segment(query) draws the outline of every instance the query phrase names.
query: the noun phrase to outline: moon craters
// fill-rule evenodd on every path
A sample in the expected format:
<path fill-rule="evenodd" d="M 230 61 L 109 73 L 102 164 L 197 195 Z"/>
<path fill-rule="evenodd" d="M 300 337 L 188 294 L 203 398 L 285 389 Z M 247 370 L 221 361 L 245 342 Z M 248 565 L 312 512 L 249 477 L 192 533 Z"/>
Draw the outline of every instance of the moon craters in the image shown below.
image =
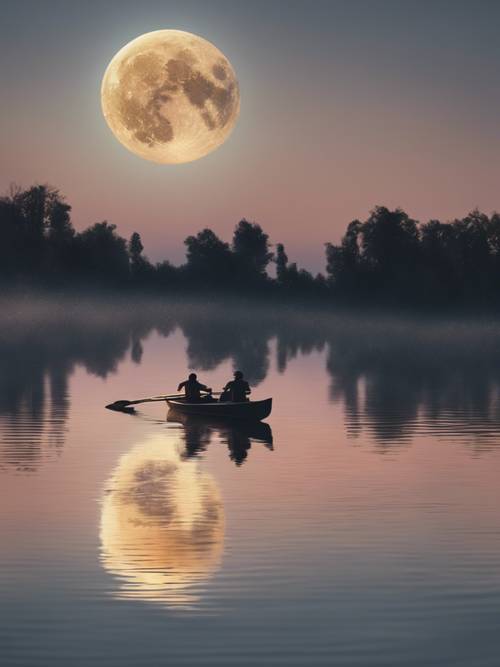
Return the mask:
<path fill-rule="evenodd" d="M 224 81 L 227 77 L 227 73 L 225 68 L 223 64 L 218 63 L 212 67 L 212 72 L 215 78 L 221 81 Z"/>
<path fill-rule="evenodd" d="M 218 127 L 224 127 L 233 110 L 234 102 L 234 85 L 230 83 L 228 87 L 218 85 L 206 77 L 198 70 L 193 67 L 181 57 L 167 61 L 166 67 L 170 81 L 175 84 L 181 84 L 183 91 L 191 104 L 199 109 L 203 109 L 202 117 L 206 122 L 208 129 L 212 130 Z M 212 67 L 212 74 L 219 81 L 224 81 L 227 77 L 225 66 L 219 63 Z M 211 99 L 217 113 L 215 118 L 206 108 L 207 104 Z"/>
<path fill-rule="evenodd" d="M 102 102 L 104 115 L 113 132 L 126 147 L 144 157 L 157 162 L 185 162 L 201 157 L 223 143 L 236 122 L 239 110 L 239 87 L 231 64 L 216 47 L 199 37 L 179 31 L 166 30 L 146 34 L 131 42 L 118 52 L 108 67 L 102 84 Z"/>

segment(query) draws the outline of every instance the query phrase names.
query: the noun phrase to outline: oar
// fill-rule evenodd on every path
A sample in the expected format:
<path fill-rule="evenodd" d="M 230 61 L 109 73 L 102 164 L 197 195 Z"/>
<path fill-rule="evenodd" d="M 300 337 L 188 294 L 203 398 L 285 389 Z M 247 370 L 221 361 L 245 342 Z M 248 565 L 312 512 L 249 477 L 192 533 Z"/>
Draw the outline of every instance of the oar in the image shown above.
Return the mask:
<path fill-rule="evenodd" d="M 163 401 L 171 399 L 185 398 L 183 394 L 176 394 L 174 395 L 164 395 L 132 400 L 128 400 L 122 399 L 114 402 L 105 406 L 107 409 L 114 410 L 124 410 L 134 405 L 142 403 Z M 216 392 L 210 395 L 220 395 Z"/>
<path fill-rule="evenodd" d="M 168 399 L 173 399 L 182 397 L 180 395 L 167 395 L 163 396 L 158 396 L 146 398 L 132 400 L 128 400 L 122 399 L 114 402 L 105 406 L 107 409 L 116 410 L 120 410 L 136 404 L 160 401 L 164 401 Z"/>

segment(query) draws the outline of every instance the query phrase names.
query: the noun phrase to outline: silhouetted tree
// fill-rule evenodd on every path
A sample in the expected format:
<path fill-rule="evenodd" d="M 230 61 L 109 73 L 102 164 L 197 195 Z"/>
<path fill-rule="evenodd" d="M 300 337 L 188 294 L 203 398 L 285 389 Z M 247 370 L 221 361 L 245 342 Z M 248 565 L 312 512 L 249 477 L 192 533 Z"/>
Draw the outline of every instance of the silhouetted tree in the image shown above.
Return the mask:
<path fill-rule="evenodd" d="M 25 239 L 27 235 L 26 224 L 19 207 L 11 196 L 5 196 L 0 199 L 0 274 L 7 278 L 13 279 L 26 273 L 30 269 L 26 249 Z"/>
<path fill-rule="evenodd" d="M 349 294 L 353 292 L 360 292 L 361 288 L 361 276 L 362 272 L 360 246 L 360 232 L 363 224 L 358 220 L 354 220 L 349 224 L 340 246 L 336 246 L 330 243 L 326 243 L 326 269 L 329 280 L 341 294 Z"/>
<path fill-rule="evenodd" d="M 71 270 L 74 250 L 74 240 L 75 232 L 71 223 L 70 214 L 71 208 L 59 195 L 53 202 L 49 213 L 46 234 L 46 247 L 45 270 L 46 276 L 50 275 L 53 280 L 60 281 Z"/>
<path fill-rule="evenodd" d="M 446 224 L 433 220 L 421 226 L 421 242 L 424 271 L 424 282 L 427 293 L 427 298 L 438 302 L 445 299 L 457 302 L 473 301 L 478 302 L 494 298 L 494 285 L 498 279 L 499 255 L 500 221 L 496 213 L 490 218 L 476 210 L 464 218 Z"/>
<path fill-rule="evenodd" d="M 134 232 L 131 237 L 129 243 L 129 251 L 132 265 L 140 263 L 142 259 L 142 254 L 144 247 L 139 233 Z"/>
<path fill-rule="evenodd" d="M 343 296 L 369 296 L 378 300 L 407 299 L 412 297 L 418 289 L 418 280 L 417 273 L 420 249 L 417 223 L 399 208 L 393 211 L 381 206 L 375 208 L 365 222 L 353 221 L 349 226 L 340 246 L 326 245 L 327 272 L 335 290 Z"/>
<path fill-rule="evenodd" d="M 276 247 L 276 255 L 275 259 L 276 267 L 276 273 L 277 281 L 279 285 L 283 285 L 286 283 L 286 279 L 288 264 L 288 257 L 285 251 L 284 245 L 282 243 L 278 243 Z"/>
<path fill-rule="evenodd" d="M 47 237 L 51 242 L 59 244 L 69 244 L 73 238 L 75 233 L 71 221 L 70 216 L 71 206 L 66 203 L 63 199 L 57 196 L 52 203 L 48 216 L 47 227 Z"/>
<path fill-rule="evenodd" d="M 126 282 L 129 276 L 129 259 L 126 241 L 115 233 L 116 226 L 105 221 L 94 224 L 94 225 L 78 235 L 75 240 L 76 246 L 76 265 L 78 273 L 86 279 L 118 284 Z"/>
<path fill-rule="evenodd" d="M 234 272 L 234 258 L 228 244 L 224 242 L 210 229 L 204 229 L 195 236 L 190 236 L 185 239 L 187 262 L 186 268 L 188 279 L 194 280 L 201 288 L 204 284 L 213 284 L 231 286 L 231 277 Z"/>
<path fill-rule="evenodd" d="M 363 260 L 376 267 L 391 268 L 399 264 L 408 257 L 413 258 L 418 242 L 418 236 L 417 223 L 413 220 L 401 209 L 390 210 L 385 207 L 378 206 L 371 212 L 369 217 L 360 229 Z"/>
<path fill-rule="evenodd" d="M 145 285 L 147 283 L 153 284 L 155 277 L 155 270 L 147 258 L 143 254 L 144 247 L 139 233 L 135 232 L 131 235 L 128 245 L 128 249 L 130 258 L 130 266 L 131 278 L 137 286 Z"/>
<path fill-rule="evenodd" d="M 261 284 L 267 277 L 266 270 L 269 263 L 273 259 L 273 254 L 270 250 L 269 238 L 258 224 L 251 223 L 244 219 L 242 219 L 235 228 L 233 236 L 232 247 L 239 280 L 245 283 L 251 283 L 255 285 Z"/>
<path fill-rule="evenodd" d="M 41 242 L 44 236 L 44 231 L 48 216 L 48 207 L 50 198 L 48 185 L 36 185 L 24 191 L 19 191 L 13 196 L 16 203 L 20 208 L 22 214 L 28 226 L 30 235 L 33 240 L 37 239 Z"/>
<path fill-rule="evenodd" d="M 276 254 L 275 258 L 276 268 L 276 280 L 278 287 L 288 293 L 294 293 L 302 296 L 311 295 L 316 291 L 316 288 L 321 286 L 321 293 L 323 293 L 325 285 L 323 277 L 319 275 L 315 278 L 306 270 L 298 268 L 296 262 L 288 264 L 288 258 L 283 244 L 278 243 L 276 247 Z"/>
<path fill-rule="evenodd" d="M 35 185 L 26 190 L 13 186 L 8 194 L 0 199 L 0 226 L 3 242 L 3 252 L 0 250 L 1 272 L 8 275 L 15 275 L 40 279 L 49 274 L 58 272 L 66 267 L 60 265 L 61 258 L 70 256 L 70 248 L 74 233 L 69 215 L 71 209 L 58 190 L 47 185 Z"/>
<path fill-rule="evenodd" d="M 467 299 L 474 298 L 475 295 L 480 297 L 488 293 L 490 287 L 489 282 L 491 266 L 491 260 L 488 236 L 489 220 L 487 216 L 481 213 L 476 209 L 463 219 L 454 221 L 452 225 L 454 232 L 457 256 L 459 264 L 459 280 L 462 295 Z"/>
<path fill-rule="evenodd" d="M 458 283 L 460 270 L 457 264 L 453 226 L 449 224 L 444 224 L 437 220 L 432 220 L 420 227 L 422 258 L 422 281 L 421 288 L 425 291 L 427 298 L 436 303 L 446 300 L 455 300 L 461 288 Z"/>

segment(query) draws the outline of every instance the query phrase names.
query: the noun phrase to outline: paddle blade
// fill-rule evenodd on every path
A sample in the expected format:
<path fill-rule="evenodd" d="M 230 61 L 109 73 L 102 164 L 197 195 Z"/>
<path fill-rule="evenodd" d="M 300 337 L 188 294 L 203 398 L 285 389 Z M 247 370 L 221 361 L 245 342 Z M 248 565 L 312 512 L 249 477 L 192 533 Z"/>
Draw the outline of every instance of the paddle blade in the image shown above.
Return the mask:
<path fill-rule="evenodd" d="M 106 405 L 106 409 L 117 411 L 125 411 L 129 412 L 134 410 L 134 408 L 130 407 L 131 401 L 127 400 L 118 400 L 113 403 Z"/>

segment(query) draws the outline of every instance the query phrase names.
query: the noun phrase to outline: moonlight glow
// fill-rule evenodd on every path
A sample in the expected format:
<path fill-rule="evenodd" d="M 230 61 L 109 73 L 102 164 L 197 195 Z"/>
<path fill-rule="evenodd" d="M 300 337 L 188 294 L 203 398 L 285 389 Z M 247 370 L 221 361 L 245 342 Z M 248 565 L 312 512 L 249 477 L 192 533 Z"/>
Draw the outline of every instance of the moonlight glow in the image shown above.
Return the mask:
<path fill-rule="evenodd" d="M 102 81 L 101 98 L 104 117 L 117 139 L 132 152 L 146 159 L 159 163 L 180 163 L 192 161 L 205 156 L 223 143 L 234 127 L 239 111 L 239 88 L 235 73 L 229 61 L 213 44 L 194 34 L 175 30 L 161 30 L 142 35 L 124 46 L 109 63 Z"/>
<path fill-rule="evenodd" d="M 199 601 L 195 588 L 207 581 L 219 566 L 224 540 L 224 515 L 221 497 L 214 479 L 206 472 L 199 469 L 196 460 L 183 461 L 176 449 L 170 448 L 163 437 L 156 437 L 136 446 L 122 457 L 108 482 L 102 505 L 101 525 L 102 563 L 106 570 L 120 578 L 121 589 L 116 596 L 121 598 L 146 600 L 170 606 L 189 606 Z"/>

